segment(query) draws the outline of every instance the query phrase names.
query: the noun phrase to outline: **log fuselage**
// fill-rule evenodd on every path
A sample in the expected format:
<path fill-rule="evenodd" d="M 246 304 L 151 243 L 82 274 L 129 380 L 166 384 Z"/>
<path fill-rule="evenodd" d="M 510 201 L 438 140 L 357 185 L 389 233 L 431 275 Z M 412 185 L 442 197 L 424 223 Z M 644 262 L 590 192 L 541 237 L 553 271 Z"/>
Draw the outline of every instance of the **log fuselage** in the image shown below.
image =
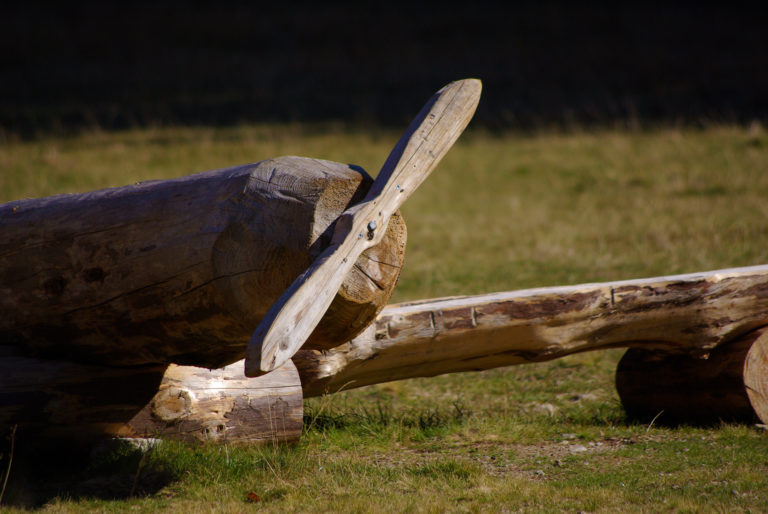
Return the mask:
<path fill-rule="evenodd" d="M 11 345 L 31 355 L 113 365 L 186 364 L 215 368 L 242 358 L 250 335 L 273 302 L 330 242 L 331 226 L 341 212 L 364 197 L 372 181 L 360 167 L 307 158 L 285 157 L 244 166 L 207 172 L 171 180 L 155 181 L 94 192 L 12 202 L 0 208 L 0 345 Z M 362 255 L 341 287 L 327 315 L 312 335 L 314 341 L 326 347 L 344 343 L 365 327 L 387 303 L 404 260 L 405 226 L 399 215 L 393 218 L 383 242 Z"/>

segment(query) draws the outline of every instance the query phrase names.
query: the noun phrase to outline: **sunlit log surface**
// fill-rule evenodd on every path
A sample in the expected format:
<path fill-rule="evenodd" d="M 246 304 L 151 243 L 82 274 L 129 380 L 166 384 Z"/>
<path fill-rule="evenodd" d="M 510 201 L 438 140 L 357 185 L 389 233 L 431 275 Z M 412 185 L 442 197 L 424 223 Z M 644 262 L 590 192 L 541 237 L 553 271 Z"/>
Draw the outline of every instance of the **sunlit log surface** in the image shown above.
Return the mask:
<path fill-rule="evenodd" d="M 291 362 L 269 374 L 258 378 L 245 378 L 241 362 L 216 370 L 185 366 L 159 366 L 111 367 L 24 357 L 8 352 L 9 347 L 0 347 L 0 433 L 5 433 L 16 424 L 19 436 L 29 440 L 45 438 L 64 438 L 72 440 L 89 440 L 112 436 L 177 438 L 188 441 L 214 441 L 238 443 L 293 442 L 299 438 L 302 426 L 303 400 L 298 374 Z"/>
<path fill-rule="evenodd" d="M 0 207 L 0 345 L 14 346 L 28 355 L 116 366 L 177 363 L 215 368 L 241 359 L 252 332 L 273 302 L 330 242 L 333 222 L 346 208 L 364 197 L 372 181 L 360 167 L 307 158 L 284 157 L 243 166 L 93 192 L 14 201 Z M 390 297 L 403 262 L 406 233 L 401 216 L 394 215 L 382 242 L 364 252 L 346 277 L 326 316 L 309 339 L 325 347 L 346 342 L 371 322 Z"/>
<path fill-rule="evenodd" d="M 433 376 L 445 373 L 483 370 L 503 366 L 550 360 L 578 352 L 620 347 L 637 347 L 658 361 L 662 355 L 677 354 L 691 366 L 703 365 L 689 371 L 690 381 L 714 373 L 725 365 L 718 359 L 740 340 L 743 351 L 735 358 L 743 363 L 750 344 L 742 340 L 756 329 L 768 325 L 768 265 L 683 275 L 605 283 L 535 289 L 465 297 L 447 298 L 387 306 L 368 329 L 348 344 L 326 351 L 302 350 L 294 357 L 306 397 L 400 379 Z M 727 413 L 731 407 L 743 413 L 747 401 L 767 423 L 766 351 L 764 342 L 752 352 L 750 373 L 743 377 L 737 363 L 728 387 L 736 392 L 732 406 L 719 411 Z M 749 398 L 745 395 L 744 380 L 752 381 Z M 642 373 L 632 377 L 633 384 L 640 381 Z M 725 390 L 707 395 L 727 396 Z M 714 355 L 707 368 L 705 359 Z M 649 388 L 655 379 L 648 377 Z M 651 401 L 646 407 L 656 409 Z"/>

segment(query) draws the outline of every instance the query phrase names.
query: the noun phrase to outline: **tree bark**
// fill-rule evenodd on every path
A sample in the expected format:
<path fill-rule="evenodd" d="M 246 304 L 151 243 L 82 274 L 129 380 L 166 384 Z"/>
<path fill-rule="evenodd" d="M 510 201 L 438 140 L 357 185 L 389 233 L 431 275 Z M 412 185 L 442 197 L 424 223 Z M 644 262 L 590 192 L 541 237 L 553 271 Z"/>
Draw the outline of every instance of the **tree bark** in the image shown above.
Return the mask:
<path fill-rule="evenodd" d="M 12 353 L 11 347 L 0 347 L 0 434 L 17 425 L 19 434 L 27 439 L 62 438 L 85 441 L 110 436 L 135 437 L 169 437 L 192 441 L 217 441 L 259 443 L 296 441 L 301 434 L 303 399 L 298 375 L 292 362 L 261 378 L 245 378 L 242 363 L 232 364 L 222 369 L 210 370 L 188 366 L 164 365 L 114 367 L 32 358 Z"/>
<path fill-rule="evenodd" d="M 620 347 L 639 347 L 646 350 L 683 353 L 698 359 L 768 323 L 768 265 L 693 274 L 608 283 L 537 289 L 466 297 L 450 298 L 388 306 L 364 332 L 349 343 L 327 351 L 302 350 L 294 357 L 301 379 L 305 397 L 395 380 L 465 371 L 477 371 L 503 366 L 549 360 L 578 352 Z"/>
<path fill-rule="evenodd" d="M 242 358 L 250 335 L 273 302 L 328 244 L 334 221 L 341 212 L 364 197 L 372 179 L 359 167 L 299 157 L 284 157 L 244 166 L 208 172 L 172 180 L 150 182 L 88 193 L 18 201 L 0 205 L 0 345 L 14 346 L 29 355 L 118 366 L 177 363 L 216 368 Z M 362 254 L 309 341 L 320 347 L 331 347 L 349 340 L 372 320 L 388 301 L 403 263 L 406 232 L 401 216 L 393 216 L 383 242 Z"/>

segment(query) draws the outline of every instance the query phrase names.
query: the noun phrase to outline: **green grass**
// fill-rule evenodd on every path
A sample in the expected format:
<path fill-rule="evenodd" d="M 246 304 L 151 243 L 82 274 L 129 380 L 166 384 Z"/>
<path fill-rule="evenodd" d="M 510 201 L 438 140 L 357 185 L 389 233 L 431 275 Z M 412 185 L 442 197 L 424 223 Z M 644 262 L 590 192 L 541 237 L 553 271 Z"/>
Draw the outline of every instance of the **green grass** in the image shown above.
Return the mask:
<path fill-rule="evenodd" d="M 613 387 L 613 375 L 621 350 L 576 355 L 548 363 L 384 384 L 305 401 L 305 432 L 299 445 L 288 447 L 188 446 L 169 442 L 143 457 L 128 450 L 110 453 L 67 475 L 65 486 L 45 492 L 30 474 L 30 504 L 42 502 L 48 511 L 109 510 L 241 511 L 253 508 L 275 512 L 298 511 L 532 511 L 536 512 L 587 511 L 759 512 L 768 510 L 768 433 L 754 426 L 662 427 L 628 423 Z M 759 128 L 716 127 L 700 130 L 661 129 L 651 132 L 602 131 L 561 134 L 491 134 L 470 130 L 402 209 L 410 232 L 405 266 L 393 301 L 695 271 L 768 263 L 768 135 Z M 216 129 L 196 128 L 89 134 L 71 138 L 5 143 L 0 147 L 0 200 L 86 190 L 228 166 L 290 153 L 359 164 L 374 174 L 399 135 L 391 132 L 349 133 L 341 127 L 291 125 Z"/>

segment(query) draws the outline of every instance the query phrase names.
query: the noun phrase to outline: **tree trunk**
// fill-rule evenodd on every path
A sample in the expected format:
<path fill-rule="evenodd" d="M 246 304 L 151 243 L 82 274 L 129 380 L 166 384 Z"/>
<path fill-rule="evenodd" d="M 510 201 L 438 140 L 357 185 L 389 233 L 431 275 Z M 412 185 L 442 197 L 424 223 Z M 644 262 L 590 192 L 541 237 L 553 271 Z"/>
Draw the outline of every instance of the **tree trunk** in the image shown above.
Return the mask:
<path fill-rule="evenodd" d="M 216 368 L 242 358 L 251 334 L 272 303 L 329 243 L 333 222 L 349 205 L 363 198 L 372 181 L 359 167 L 306 158 L 284 157 L 254 164 L 203 173 L 172 180 L 148 182 L 89 193 L 16 201 L 0 207 L 0 345 L 11 345 L 30 355 L 119 366 L 177 363 Z M 331 347 L 349 340 L 372 320 L 389 299 L 403 262 L 406 231 L 401 217 L 393 216 L 383 242 L 365 252 L 347 277 L 328 312 L 309 340 L 318 347 Z"/>
<path fill-rule="evenodd" d="M 503 366 L 549 360 L 578 352 L 619 347 L 639 347 L 649 351 L 678 352 L 699 359 L 761 326 L 768 325 L 768 265 L 695 274 L 608 283 L 537 289 L 467 297 L 450 298 L 387 306 L 368 329 L 349 343 L 327 351 L 302 350 L 294 357 L 301 379 L 305 397 L 395 380 L 465 371 L 477 371 Z M 766 369 L 757 353 L 754 360 L 761 373 Z"/>
<path fill-rule="evenodd" d="M 0 432 L 5 433 L 14 425 L 18 425 L 18 433 L 27 439 L 56 437 L 74 440 L 89 440 L 106 436 L 141 437 L 173 437 L 189 441 L 268 442 L 289 442 L 297 440 L 301 434 L 303 406 L 300 383 L 295 367 L 290 363 L 260 378 L 245 378 L 241 362 L 216 370 L 174 365 L 155 365 L 117 368 L 60 361 L 49 361 L 12 354 L 9 347 L 0 348 Z"/>

